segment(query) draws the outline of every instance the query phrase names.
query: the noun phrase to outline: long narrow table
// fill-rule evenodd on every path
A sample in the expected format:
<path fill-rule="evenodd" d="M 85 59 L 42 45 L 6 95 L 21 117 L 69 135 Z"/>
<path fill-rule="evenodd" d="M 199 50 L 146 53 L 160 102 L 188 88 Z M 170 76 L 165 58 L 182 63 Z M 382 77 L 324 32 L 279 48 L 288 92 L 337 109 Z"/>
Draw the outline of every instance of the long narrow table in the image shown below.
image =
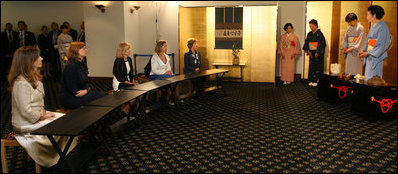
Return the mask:
<path fill-rule="evenodd" d="M 46 135 L 60 156 L 60 161 L 65 161 L 71 172 L 76 172 L 75 169 L 66 158 L 66 154 L 74 138 L 79 135 L 85 130 L 90 128 L 97 132 L 99 137 L 106 147 L 110 149 L 99 131 L 101 129 L 92 126 L 102 118 L 114 109 L 125 103 L 130 103 L 129 101 L 133 99 L 139 99 L 141 95 L 146 94 L 150 91 L 156 89 L 164 89 L 172 88 L 173 93 L 176 86 L 174 84 L 186 80 L 215 74 L 217 78 L 217 87 L 222 86 L 221 82 L 224 75 L 229 70 L 213 69 L 190 74 L 176 76 L 164 79 L 152 81 L 127 88 L 127 90 L 116 92 L 93 101 L 84 106 L 73 110 L 62 117 L 30 133 L 33 135 Z M 62 151 L 53 136 L 69 136 L 69 139 L 64 150 Z M 140 105 L 141 108 L 144 105 Z"/>
<path fill-rule="evenodd" d="M 207 76 L 214 75 L 215 73 L 216 77 L 216 86 L 217 88 L 220 87 L 222 88 L 222 78 L 224 77 L 225 73 L 229 72 L 229 70 L 217 69 L 210 69 L 212 70 L 207 70 L 181 75 L 176 76 L 163 79 L 162 80 L 170 81 L 175 83 L 176 82 L 180 82 L 185 80 L 197 78 Z M 220 73 L 221 75 L 221 76 L 219 75 Z"/>
<path fill-rule="evenodd" d="M 149 91 L 165 86 L 169 85 L 175 82 L 160 80 L 153 80 L 155 81 L 151 81 L 147 82 L 134 86 L 126 88 L 128 90 L 139 90 L 148 92 Z"/>
<path fill-rule="evenodd" d="M 142 95 L 148 91 L 142 90 L 125 90 L 123 91 L 114 92 L 112 95 L 108 95 L 93 101 L 87 104 L 87 106 L 100 106 L 117 107 L 129 101 Z M 142 85 L 138 85 L 136 86 L 140 86 Z"/>
<path fill-rule="evenodd" d="M 71 165 L 70 161 L 65 158 L 67 152 L 74 138 L 79 135 L 85 130 L 91 126 L 114 109 L 113 107 L 105 107 L 103 106 L 99 107 L 89 106 L 85 106 L 80 108 L 73 110 L 65 115 L 40 128 L 36 130 L 31 132 L 30 134 L 35 135 L 46 135 L 49 139 L 56 150 L 60 156 L 59 161 L 65 161 L 71 172 L 76 172 L 74 167 Z M 69 136 L 69 139 L 63 151 L 60 148 L 53 136 Z"/>

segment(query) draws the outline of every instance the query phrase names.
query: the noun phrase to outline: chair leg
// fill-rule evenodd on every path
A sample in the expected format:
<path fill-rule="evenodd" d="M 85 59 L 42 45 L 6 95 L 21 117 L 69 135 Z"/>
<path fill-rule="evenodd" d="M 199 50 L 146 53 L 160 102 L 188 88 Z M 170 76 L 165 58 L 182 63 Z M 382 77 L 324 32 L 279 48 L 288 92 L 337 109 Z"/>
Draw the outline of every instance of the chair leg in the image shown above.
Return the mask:
<path fill-rule="evenodd" d="M 6 151 L 3 139 L 1 141 L 1 161 L 2 169 L 2 173 L 8 173 L 8 164 L 6 155 Z"/>
<path fill-rule="evenodd" d="M 41 173 L 41 168 L 39 164 L 35 163 L 35 172 L 37 173 Z"/>

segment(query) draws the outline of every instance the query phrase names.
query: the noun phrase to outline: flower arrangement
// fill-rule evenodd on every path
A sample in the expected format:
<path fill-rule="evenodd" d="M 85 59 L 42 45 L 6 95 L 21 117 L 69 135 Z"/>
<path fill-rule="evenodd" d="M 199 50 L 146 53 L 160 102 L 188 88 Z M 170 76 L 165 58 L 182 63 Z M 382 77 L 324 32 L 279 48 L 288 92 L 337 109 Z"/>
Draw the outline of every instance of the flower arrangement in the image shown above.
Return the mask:
<path fill-rule="evenodd" d="M 239 55 L 240 51 L 237 47 L 237 42 L 233 42 L 232 47 L 233 62 L 233 64 L 239 64 Z"/>

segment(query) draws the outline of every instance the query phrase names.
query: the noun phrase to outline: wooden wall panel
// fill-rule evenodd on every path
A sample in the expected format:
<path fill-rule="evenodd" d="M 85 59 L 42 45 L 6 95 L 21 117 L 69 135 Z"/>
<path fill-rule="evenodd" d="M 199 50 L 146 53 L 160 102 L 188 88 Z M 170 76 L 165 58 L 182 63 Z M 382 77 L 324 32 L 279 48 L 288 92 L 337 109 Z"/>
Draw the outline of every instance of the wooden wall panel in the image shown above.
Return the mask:
<path fill-rule="evenodd" d="M 180 63 L 180 72 L 183 73 L 184 61 L 184 54 L 188 51 L 187 42 L 188 38 L 195 38 L 199 46 L 198 50 L 201 54 L 202 61 L 202 65 L 203 69 L 208 69 L 209 65 L 209 61 L 207 59 L 207 30 L 206 7 L 189 8 L 185 8 L 180 6 L 179 9 L 179 20 L 180 24 L 179 37 L 179 41 Z"/>

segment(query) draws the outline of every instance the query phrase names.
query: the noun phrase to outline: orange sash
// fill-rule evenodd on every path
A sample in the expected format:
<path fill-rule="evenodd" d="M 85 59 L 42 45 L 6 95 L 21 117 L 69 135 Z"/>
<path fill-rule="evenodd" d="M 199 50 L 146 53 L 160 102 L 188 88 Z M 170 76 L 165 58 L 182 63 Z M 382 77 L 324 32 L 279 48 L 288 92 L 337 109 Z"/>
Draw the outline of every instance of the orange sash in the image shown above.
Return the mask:
<path fill-rule="evenodd" d="M 348 37 L 348 47 L 351 47 L 358 41 L 359 37 Z"/>
<path fill-rule="evenodd" d="M 375 46 L 377 42 L 377 39 L 369 39 L 368 42 L 368 47 L 367 51 L 369 51 L 373 50 L 373 49 Z"/>
<path fill-rule="evenodd" d="M 309 49 L 312 50 L 317 50 L 318 44 L 318 42 L 309 42 Z"/>

